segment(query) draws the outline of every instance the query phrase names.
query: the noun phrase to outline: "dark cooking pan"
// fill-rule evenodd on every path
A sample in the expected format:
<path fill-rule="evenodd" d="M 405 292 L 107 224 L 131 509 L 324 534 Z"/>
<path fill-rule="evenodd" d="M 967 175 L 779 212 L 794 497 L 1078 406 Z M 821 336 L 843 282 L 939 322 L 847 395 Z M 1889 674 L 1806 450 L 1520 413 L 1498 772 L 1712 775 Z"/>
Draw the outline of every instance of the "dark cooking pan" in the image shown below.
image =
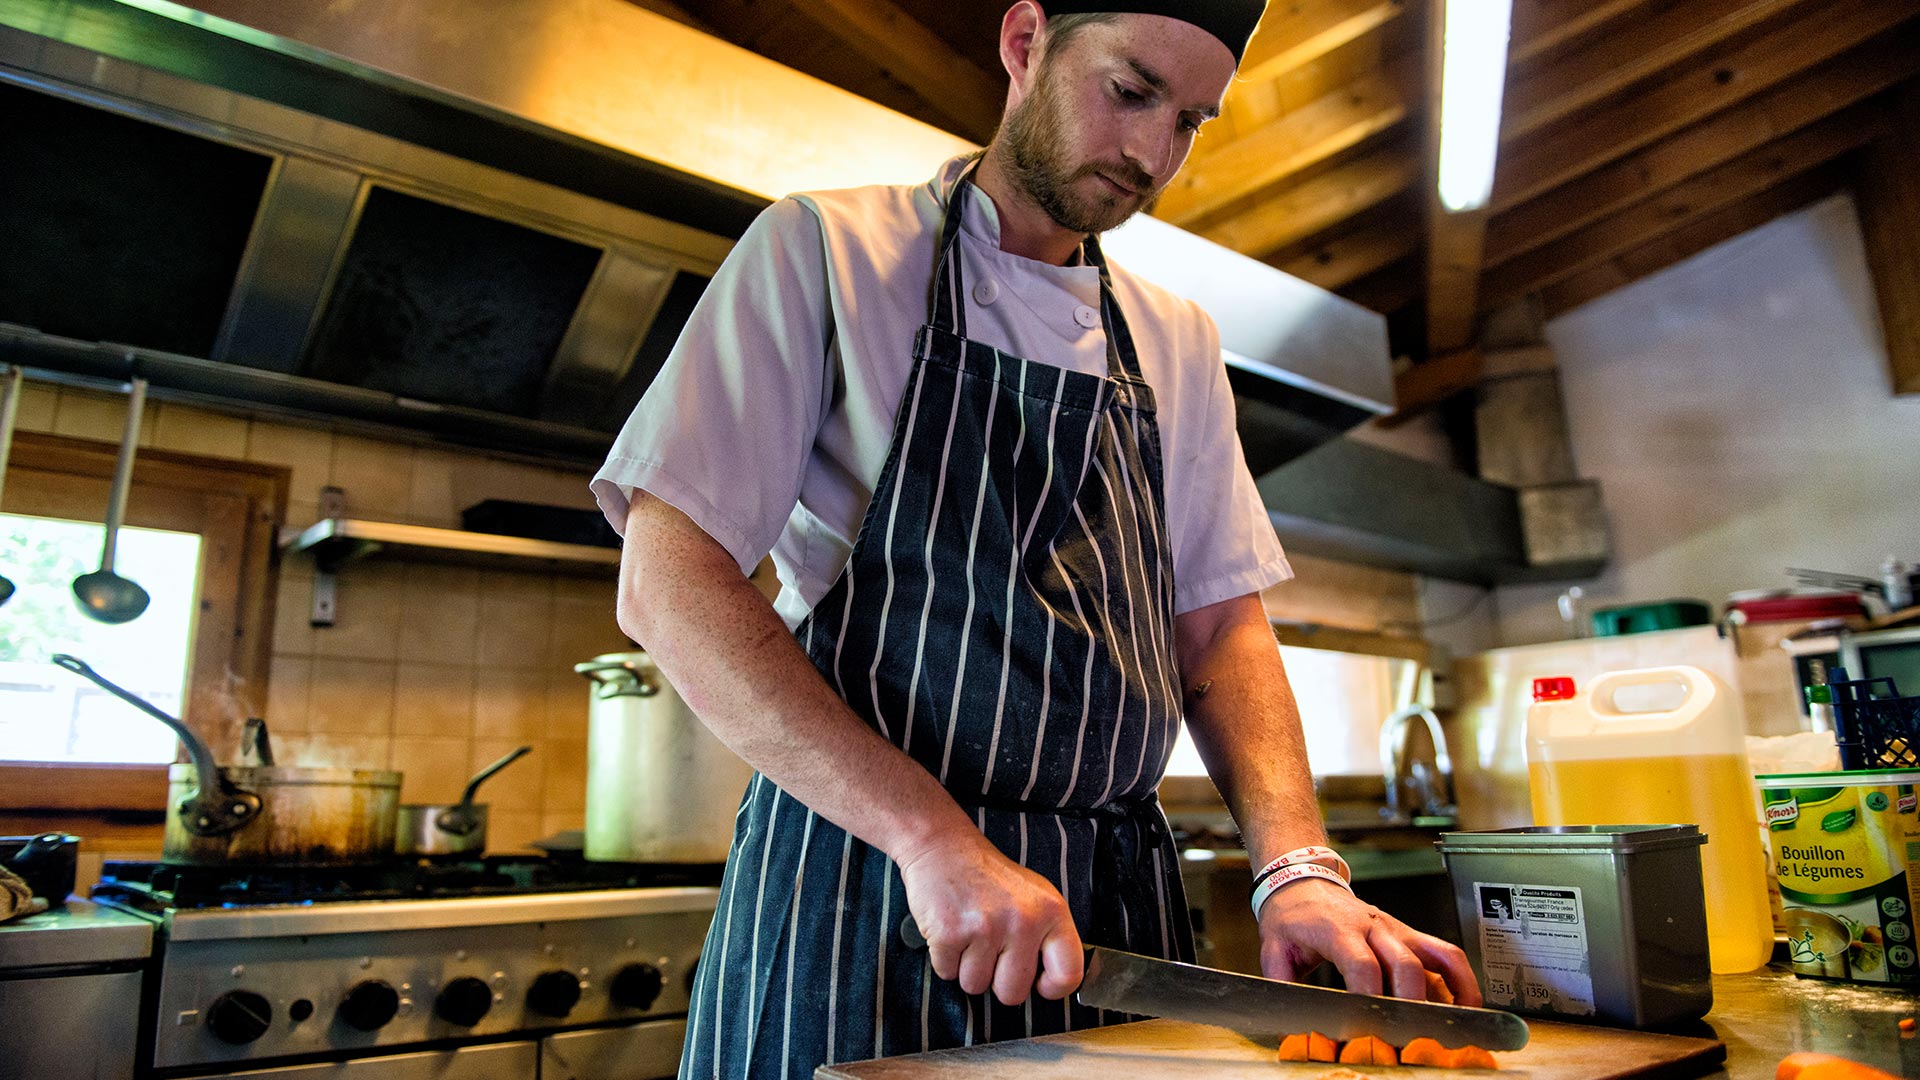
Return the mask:
<path fill-rule="evenodd" d="M 259 763 L 223 768 L 217 765 L 207 747 L 177 719 L 103 677 L 84 662 L 67 655 L 55 655 L 54 663 L 91 681 L 171 728 L 186 747 L 193 764 L 172 765 L 162 854 L 166 862 L 199 864 L 252 863 L 333 863 L 375 860 L 393 855 L 401 773 L 389 771 L 275 766 L 267 745 L 264 723 L 249 722 L 247 744 Z"/>
<path fill-rule="evenodd" d="M 404 804 L 400 806 L 396 831 L 396 853 L 405 856 L 444 858 L 482 854 L 487 846 L 488 804 L 473 802 L 474 796 L 482 783 L 532 750 L 531 746 L 521 746 L 483 769 L 467 783 L 460 801 L 452 804 Z"/>

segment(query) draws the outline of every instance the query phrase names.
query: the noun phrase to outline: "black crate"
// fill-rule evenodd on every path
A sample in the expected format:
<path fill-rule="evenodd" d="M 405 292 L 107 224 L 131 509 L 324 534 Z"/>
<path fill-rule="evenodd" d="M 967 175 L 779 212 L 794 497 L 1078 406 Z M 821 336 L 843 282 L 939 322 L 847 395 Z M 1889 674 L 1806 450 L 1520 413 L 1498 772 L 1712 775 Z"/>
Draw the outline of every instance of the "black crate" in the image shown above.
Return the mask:
<path fill-rule="evenodd" d="M 1844 770 L 1920 767 L 1920 697 L 1902 697 L 1891 677 L 1847 681 L 1845 669 L 1834 669 L 1829 680 L 1836 716 L 1836 737 Z"/>

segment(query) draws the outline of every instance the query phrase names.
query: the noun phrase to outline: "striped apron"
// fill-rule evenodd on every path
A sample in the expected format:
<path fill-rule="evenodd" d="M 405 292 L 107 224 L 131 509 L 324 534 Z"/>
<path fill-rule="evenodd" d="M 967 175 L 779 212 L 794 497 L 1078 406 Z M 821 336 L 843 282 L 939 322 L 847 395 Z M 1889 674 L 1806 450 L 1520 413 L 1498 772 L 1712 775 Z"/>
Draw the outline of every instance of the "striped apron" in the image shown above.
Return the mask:
<path fill-rule="evenodd" d="M 1179 729 L 1181 696 L 1173 638 L 1173 578 L 1154 405 L 1095 240 L 1083 249 L 1099 270 L 1109 363 L 1105 377 L 1043 365 L 966 339 L 960 226 L 968 175 L 949 194 L 929 306 L 883 471 L 843 573 L 795 632 L 821 673 L 859 716 L 935 775 L 1002 853 L 1049 879 L 1063 894 L 1084 941 L 1191 961 L 1192 941 L 1174 846 L 1154 794 Z M 1076 1029 L 1128 1018 L 1036 996 L 1015 1008 L 933 976 L 926 951 L 906 948 L 897 930 L 908 909 L 897 865 L 756 774 L 744 797 L 718 906 L 697 971 L 681 1077 L 806 1079 L 818 1065 Z"/>

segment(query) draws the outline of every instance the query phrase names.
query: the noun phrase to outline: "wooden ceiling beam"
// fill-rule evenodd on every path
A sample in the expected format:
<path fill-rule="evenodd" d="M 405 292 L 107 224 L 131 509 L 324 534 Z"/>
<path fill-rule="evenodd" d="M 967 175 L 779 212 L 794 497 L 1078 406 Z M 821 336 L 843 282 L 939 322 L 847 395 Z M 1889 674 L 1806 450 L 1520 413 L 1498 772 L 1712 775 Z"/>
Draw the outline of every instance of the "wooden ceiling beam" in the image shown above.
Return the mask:
<path fill-rule="evenodd" d="M 1514 0 L 1512 11 L 1512 31 L 1509 50 L 1509 65 L 1515 67 L 1529 65 L 1647 4 L 1650 0 Z"/>
<path fill-rule="evenodd" d="M 1635 248 L 1691 220 L 1774 187 L 1791 178 L 1861 147 L 1888 130 L 1888 111 L 1878 98 L 1852 107 L 1697 176 L 1692 179 L 1491 270 L 1483 277 L 1481 306 L 1485 310 L 1495 309 L 1521 296 L 1566 279 L 1621 252 Z"/>
<path fill-rule="evenodd" d="M 1672 78 L 1609 109 L 1592 113 L 1515 143 L 1504 153 L 1493 196 L 1493 210 L 1499 213 L 1650 144 L 1809 69 L 1913 17 L 1920 8 L 1891 0 L 1828 0 L 1808 17 L 1777 28 L 1745 43 L 1712 63 L 1681 71 Z"/>
<path fill-rule="evenodd" d="M 1848 176 L 1839 162 L 1800 175 L 1734 205 L 1696 219 L 1653 240 L 1542 290 L 1540 294 L 1547 317 L 1554 317 L 1713 246 L 1826 197 L 1845 186 Z"/>
<path fill-rule="evenodd" d="M 1368 75 L 1224 146 L 1191 168 L 1183 169 L 1162 193 L 1155 215 L 1186 228 L 1208 215 L 1387 131 L 1407 116 L 1407 94 L 1388 73 Z"/>
<path fill-rule="evenodd" d="M 1350 218 L 1405 192 L 1416 181 L 1419 170 L 1409 147 L 1390 145 L 1312 178 L 1258 197 L 1255 207 L 1200 229 L 1199 234 L 1224 246 L 1256 258 L 1264 258 L 1304 242 Z"/>
<path fill-rule="evenodd" d="M 1335 290 L 1413 254 L 1417 239 L 1395 219 L 1384 216 L 1354 230 L 1315 245 L 1310 249 L 1270 264 L 1283 271 L 1326 289 Z"/>
<path fill-rule="evenodd" d="M 984 143 L 999 123 L 1006 97 L 1006 80 L 978 67 L 890 0 L 785 0 L 788 4 L 879 65 L 939 112 L 959 123 L 967 136 Z"/>
<path fill-rule="evenodd" d="M 1238 78 L 1248 82 L 1272 81 L 1396 20 L 1405 12 L 1405 0 L 1296 0 L 1270 7 L 1247 46 Z"/>
<path fill-rule="evenodd" d="M 1890 119 L 1890 129 L 1862 154 L 1854 186 L 1868 267 L 1878 302 L 1894 393 L 1920 395 L 1920 171 L 1915 171 L 1914 148 L 1920 145 L 1920 83 L 1909 82 L 1898 94 Z"/>
<path fill-rule="evenodd" d="M 1449 210 L 1441 201 L 1436 183 L 1424 183 L 1420 205 L 1424 208 L 1425 248 L 1426 345 L 1430 356 L 1466 349 L 1474 340 L 1486 226 L 1493 211 L 1486 205 L 1464 210 Z M 1444 29 L 1448 3 L 1477 3 L 1483 0 L 1432 0 L 1426 48 L 1427 101 L 1433 104 L 1427 111 L 1425 164 L 1427 177 L 1440 176 L 1441 127 L 1441 102 L 1444 78 Z M 1504 71 L 1506 63 L 1504 55 L 1493 61 Z"/>
<path fill-rule="evenodd" d="M 1616 31 L 1597 38 L 1591 45 L 1533 68 L 1509 86 L 1503 112 L 1502 141 L 1510 141 L 1559 123 L 1568 117 L 1666 69 L 1673 68 L 1808 0 L 1690 0 L 1621 24 Z"/>
<path fill-rule="evenodd" d="M 1391 315 L 1407 307 L 1420 298 L 1422 282 L 1421 271 L 1412 258 L 1392 264 L 1342 286 L 1338 291 L 1341 296 L 1382 315 Z"/>
<path fill-rule="evenodd" d="M 1767 90 L 1673 136 L 1622 158 L 1495 216 L 1489 226 L 1484 259 L 1488 268 L 1500 265 L 1761 146 L 1770 141 L 1920 74 L 1920 52 L 1898 30 L 1889 32 L 1798 77 Z"/>

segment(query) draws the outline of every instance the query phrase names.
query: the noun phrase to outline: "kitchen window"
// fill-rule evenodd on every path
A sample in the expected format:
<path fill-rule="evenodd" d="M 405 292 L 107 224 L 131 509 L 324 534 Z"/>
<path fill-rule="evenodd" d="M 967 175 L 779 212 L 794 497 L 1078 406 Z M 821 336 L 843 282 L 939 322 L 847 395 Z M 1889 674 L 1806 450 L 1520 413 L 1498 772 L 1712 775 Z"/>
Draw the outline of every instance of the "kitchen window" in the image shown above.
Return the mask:
<path fill-rule="evenodd" d="M 93 623 L 78 612 L 70 591 L 72 575 L 96 568 L 116 449 L 109 443 L 22 432 L 13 446 L 0 519 L 0 563 L 19 588 L 0 616 L 0 811 L 158 810 L 164 803 L 166 765 L 175 758 L 175 741 L 162 725 L 44 662 L 53 651 L 71 651 L 112 679 L 173 710 L 222 757 L 228 757 L 246 716 L 264 714 L 272 616 L 275 532 L 285 516 L 287 473 L 283 468 L 143 448 L 137 460 L 115 569 L 146 587 L 154 601 L 142 617 L 117 627 Z"/>
<path fill-rule="evenodd" d="M 0 568 L 18 588 L 0 614 L 0 761 L 135 764 L 170 764 L 177 752 L 173 733 L 129 705 L 50 663 L 58 652 L 88 657 L 103 665 L 112 679 L 164 710 L 178 715 L 185 699 L 190 668 L 193 616 L 199 588 L 202 538 L 192 532 L 123 528 L 118 540 L 115 571 L 147 589 L 152 601 L 141 617 L 117 626 L 94 621 L 82 612 L 70 589 L 74 578 L 97 568 L 103 529 L 96 523 L 0 513 Z"/>

